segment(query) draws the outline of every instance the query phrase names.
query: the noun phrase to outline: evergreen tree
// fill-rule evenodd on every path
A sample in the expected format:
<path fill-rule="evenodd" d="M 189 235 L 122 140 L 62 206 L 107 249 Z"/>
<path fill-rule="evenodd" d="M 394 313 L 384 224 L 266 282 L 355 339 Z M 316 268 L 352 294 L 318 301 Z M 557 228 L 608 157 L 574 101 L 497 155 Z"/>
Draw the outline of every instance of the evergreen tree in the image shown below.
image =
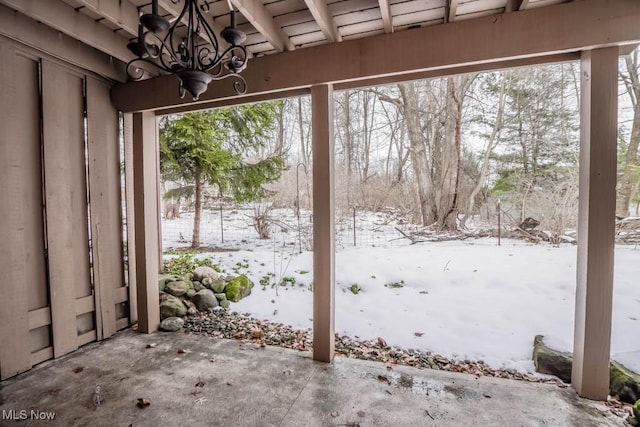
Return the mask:
<path fill-rule="evenodd" d="M 194 195 L 194 221 L 192 243 L 194 249 L 200 247 L 200 223 L 203 201 L 203 188 L 205 184 L 217 187 L 220 194 L 232 198 L 239 203 L 261 199 L 269 194 L 265 184 L 278 180 L 284 168 L 284 158 L 280 155 L 271 155 L 261 159 L 251 158 L 267 143 L 268 133 L 275 121 L 278 103 L 268 103 L 185 114 L 179 117 L 166 117 L 161 121 L 160 132 L 160 162 L 163 179 L 180 180 L 191 185 L 177 189 L 181 191 L 188 190 Z"/>

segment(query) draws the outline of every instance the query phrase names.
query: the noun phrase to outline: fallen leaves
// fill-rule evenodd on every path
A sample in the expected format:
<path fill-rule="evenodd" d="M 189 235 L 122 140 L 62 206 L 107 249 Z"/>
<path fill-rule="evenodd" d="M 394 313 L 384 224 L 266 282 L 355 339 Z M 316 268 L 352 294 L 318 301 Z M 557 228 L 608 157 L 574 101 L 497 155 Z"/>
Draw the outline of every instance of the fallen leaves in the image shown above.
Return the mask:
<path fill-rule="evenodd" d="M 414 332 L 414 335 L 417 337 L 421 337 L 425 334 L 422 332 Z"/>
<path fill-rule="evenodd" d="M 357 415 L 360 417 L 365 417 L 365 415 L 366 415 L 364 411 L 361 410 L 357 412 Z"/>
<path fill-rule="evenodd" d="M 473 374 L 478 377 L 487 376 L 512 379 L 540 383 L 551 383 L 561 387 L 567 387 L 559 380 L 539 377 L 509 369 L 495 369 L 480 361 L 469 361 L 451 360 L 428 351 L 405 350 L 388 344 L 381 336 L 372 341 L 335 334 L 335 351 L 336 355 L 371 361 L 384 362 L 387 366 L 387 370 L 391 370 L 391 365 L 402 365 Z M 272 345 L 309 352 L 312 348 L 312 337 L 311 330 L 297 330 L 288 325 L 253 318 L 247 315 L 224 310 L 220 310 L 186 318 L 185 332 L 223 338 L 231 338 L 261 346 Z M 417 337 L 424 332 L 413 332 Z"/>
<path fill-rule="evenodd" d="M 149 406 L 150 406 L 151 402 L 145 398 L 138 398 L 136 404 L 138 408 L 145 408 Z"/>
<path fill-rule="evenodd" d="M 77 374 L 81 372 L 86 368 L 82 366 L 78 366 L 76 367 L 71 371 L 76 374 Z"/>
<path fill-rule="evenodd" d="M 387 376 L 381 374 L 377 376 L 378 381 L 385 382 L 388 384 L 391 384 L 391 382 Z"/>

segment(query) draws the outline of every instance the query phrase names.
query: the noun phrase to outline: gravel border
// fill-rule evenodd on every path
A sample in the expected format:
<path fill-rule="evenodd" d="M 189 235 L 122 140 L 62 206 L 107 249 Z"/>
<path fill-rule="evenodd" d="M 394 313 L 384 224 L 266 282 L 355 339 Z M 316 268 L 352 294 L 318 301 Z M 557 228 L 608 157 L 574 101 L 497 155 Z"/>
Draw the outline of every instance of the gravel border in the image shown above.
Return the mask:
<path fill-rule="evenodd" d="M 537 383 L 549 383 L 564 388 L 569 386 L 556 378 L 543 377 L 521 372 L 511 369 L 494 369 L 482 361 L 454 360 L 427 351 L 407 350 L 387 345 L 383 338 L 378 338 L 375 342 L 356 339 L 336 333 L 335 338 L 335 355 L 364 360 L 382 362 L 388 365 L 401 365 L 477 375 L 511 379 Z M 312 330 L 297 330 L 287 325 L 254 318 L 249 315 L 222 309 L 215 309 L 208 312 L 187 317 L 183 329 L 184 333 L 230 339 L 258 344 L 262 346 L 269 345 L 311 352 L 312 348 Z"/>

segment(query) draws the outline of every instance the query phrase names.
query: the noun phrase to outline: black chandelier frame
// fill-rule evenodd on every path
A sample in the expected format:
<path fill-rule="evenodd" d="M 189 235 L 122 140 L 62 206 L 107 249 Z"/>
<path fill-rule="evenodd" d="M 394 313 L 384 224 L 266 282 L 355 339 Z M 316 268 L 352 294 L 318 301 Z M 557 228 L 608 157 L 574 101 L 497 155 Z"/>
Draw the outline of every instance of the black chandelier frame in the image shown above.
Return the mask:
<path fill-rule="evenodd" d="M 246 80 L 239 74 L 247 67 L 247 50 L 242 44 L 246 39 L 246 34 L 236 27 L 235 11 L 230 3 L 230 25 L 222 30 L 220 35 L 230 46 L 220 52 L 221 45 L 214 31 L 206 20 L 204 13 L 209 12 L 209 4 L 205 1 L 200 4 L 200 0 L 170 0 L 175 4 L 185 1 L 182 10 L 173 23 L 158 14 L 158 0 L 153 0 L 151 14 L 142 14 L 138 28 L 138 38 L 127 46 L 137 57 L 127 63 L 126 70 L 129 77 L 133 80 L 141 80 L 144 76 L 144 71 L 140 66 L 141 62 L 148 63 L 167 73 L 176 75 L 179 80 L 179 94 L 182 99 L 188 91 L 195 102 L 207 89 L 209 82 L 230 78 L 234 79 L 233 88 L 237 94 L 245 94 L 247 90 Z M 176 31 L 186 18 L 186 34 L 182 36 Z"/>

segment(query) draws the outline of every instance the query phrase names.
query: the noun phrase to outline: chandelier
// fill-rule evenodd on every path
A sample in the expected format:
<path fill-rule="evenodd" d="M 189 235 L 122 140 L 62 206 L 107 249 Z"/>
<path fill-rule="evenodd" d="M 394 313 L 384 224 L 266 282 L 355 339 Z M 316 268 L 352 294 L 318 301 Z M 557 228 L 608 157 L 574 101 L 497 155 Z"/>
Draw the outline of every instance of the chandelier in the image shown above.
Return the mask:
<path fill-rule="evenodd" d="M 129 77 L 133 80 L 141 80 L 145 73 L 139 66 L 141 62 L 150 63 L 164 72 L 177 75 L 179 82 L 179 94 L 182 99 L 186 92 L 190 93 L 194 101 L 206 90 L 210 82 L 227 78 L 234 78 L 233 89 L 238 94 L 246 94 L 247 84 L 240 74 L 247 66 L 247 53 L 245 47 L 241 45 L 246 39 L 246 34 L 236 28 L 234 9 L 230 2 L 230 25 L 221 31 L 220 36 L 229 46 L 224 50 L 210 25 L 206 20 L 204 14 L 210 10 L 208 1 L 190 0 L 170 0 L 175 4 L 185 2 L 182 11 L 172 23 L 158 14 L 158 0 L 153 0 L 151 13 L 143 14 L 138 25 L 138 37 L 126 46 L 138 57 L 128 62 L 126 69 Z"/>

